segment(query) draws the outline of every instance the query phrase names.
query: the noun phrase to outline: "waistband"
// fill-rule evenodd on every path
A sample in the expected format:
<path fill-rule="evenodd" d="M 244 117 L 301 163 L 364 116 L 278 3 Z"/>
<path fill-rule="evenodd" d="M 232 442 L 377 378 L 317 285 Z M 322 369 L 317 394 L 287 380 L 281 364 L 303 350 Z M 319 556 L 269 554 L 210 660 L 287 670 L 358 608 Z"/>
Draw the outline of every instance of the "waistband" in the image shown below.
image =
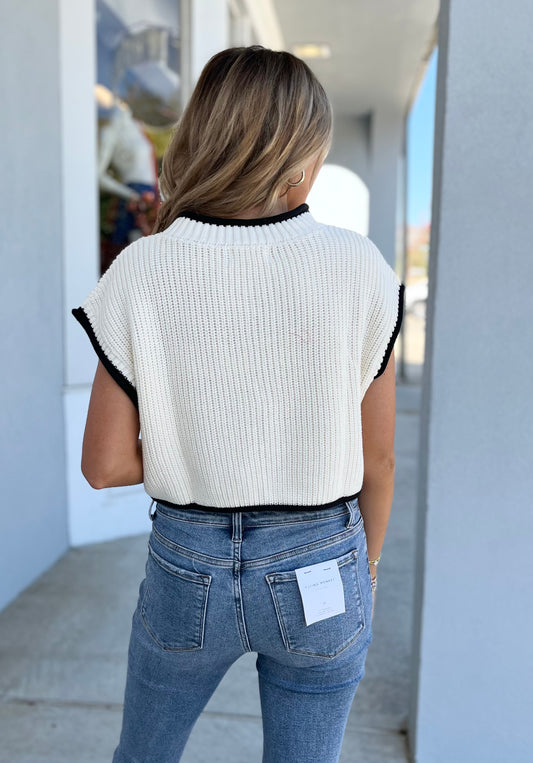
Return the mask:
<path fill-rule="evenodd" d="M 344 513 L 348 510 L 352 513 L 359 509 L 358 497 L 361 491 L 353 495 L 340 498 L 327 504 L 302 506 L 298 505 L 271 505 L 238 507 L 229 509 L 217 508 L 211 510 L 207 507 L 193 503 L 185 505 L 178 505 L 162 500 L 152 499 L 148 512 L 150 519 L 154 518 L 156 511 L 166 516 L 173 518 L 214 524 L 231 525 L 237 514 L 245 521 L 255 524 L 267 524 L 275 522 L 307 521 L 317 519 L 323 519 Z"/>
<path fill-rule="evenodd" d="M 352 501 L 359 497 L 360 491 L 352 495 L 341 497 L 333 501 L 324 504 L 314 505 L 283 505 L 275 504 L 253 505 L 238 507 L 217 507 L 207 506 L 195 503 L 183 504 L 178 504 L 168 501 L 150 496 L 152 502 L 171 508 L 182 510 L 206 511 L 212 513 L 232 513 L 236 512 L 243 513 L 262 511 L 314 511 L 325 510 L 331 507 L 335 507 L 344 502 Z"/>

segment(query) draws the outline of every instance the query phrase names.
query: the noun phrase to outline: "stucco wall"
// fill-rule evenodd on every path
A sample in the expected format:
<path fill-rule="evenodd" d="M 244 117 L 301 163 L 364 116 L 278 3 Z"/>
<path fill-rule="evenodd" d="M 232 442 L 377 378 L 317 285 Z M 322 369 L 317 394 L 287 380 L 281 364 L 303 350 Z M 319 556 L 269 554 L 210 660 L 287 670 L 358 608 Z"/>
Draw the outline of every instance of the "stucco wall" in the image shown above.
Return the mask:
<path fill-rule="evenodd" d="M 2 117 L 0 121 L 0 207 L 2 211 L 2 278 L 0 282 L 0 353 L 4 364 L 0 379 L 0 461 L 2 465 L 2 509 L 0 513 L 0 609 L 54 562 L 67 549 L 67 509 L 62 388 L 63 381 L 61 128 L 58 41 L 58 4 L 56 0 L 29 0 L 21 4 L 3 4 L 0 13 L 2 44 L 0 48 L 0 90 L 2 94 Z"/>
<path fill-rule="evenodd" d="M 434 189 L 426 353 L 421 436 L 419 549 L 417 571 L 414 664 L 416 668 L 410 736 L 419 762 L 440 763 L 471 760 L 493 763 L 530 761 L 533 744 L 531 709 L 533 614 L 531 603 L 533 592 L 533 473 L 531 467 L 533 411 L 532 299 L 533 183 L 533 101 L 531 94 L 533 5 L 527 0 L 515 0 L 512 15 L 505 4 L 476 0 L 466 3 L 444 0 L 441 8 L 437 96 Z"/>

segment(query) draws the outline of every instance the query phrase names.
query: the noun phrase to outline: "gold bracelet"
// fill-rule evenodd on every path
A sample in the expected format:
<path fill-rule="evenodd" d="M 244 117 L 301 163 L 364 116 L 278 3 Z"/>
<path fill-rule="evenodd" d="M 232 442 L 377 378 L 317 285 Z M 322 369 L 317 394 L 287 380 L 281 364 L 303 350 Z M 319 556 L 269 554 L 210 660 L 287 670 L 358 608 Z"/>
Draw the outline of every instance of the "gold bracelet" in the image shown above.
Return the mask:
<path fill-rule="evenodd" d="M 381 558 L 381 552 L 380 555 L 376 558 L 378 559 L 373 560 L 369 560 L 369 564 L 373 564 L 373 565 L 377 566 Z"/>

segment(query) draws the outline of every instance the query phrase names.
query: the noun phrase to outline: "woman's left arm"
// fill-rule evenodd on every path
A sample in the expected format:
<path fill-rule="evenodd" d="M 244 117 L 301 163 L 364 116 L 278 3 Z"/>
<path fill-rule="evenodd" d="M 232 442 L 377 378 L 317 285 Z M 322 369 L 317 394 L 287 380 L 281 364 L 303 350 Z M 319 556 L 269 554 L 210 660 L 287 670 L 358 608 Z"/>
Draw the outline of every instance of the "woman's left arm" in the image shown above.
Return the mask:
<path fill-rule="evenodd" d="M 82 473 L 92 487 L 98 489 L 138 484 L 143 482 L 142 442 L 139 438 L 140 426 L 138 411 L 130 398 L 111 376 L 99 360 L 92 387 L 83 442 L 81 468 Z"/>

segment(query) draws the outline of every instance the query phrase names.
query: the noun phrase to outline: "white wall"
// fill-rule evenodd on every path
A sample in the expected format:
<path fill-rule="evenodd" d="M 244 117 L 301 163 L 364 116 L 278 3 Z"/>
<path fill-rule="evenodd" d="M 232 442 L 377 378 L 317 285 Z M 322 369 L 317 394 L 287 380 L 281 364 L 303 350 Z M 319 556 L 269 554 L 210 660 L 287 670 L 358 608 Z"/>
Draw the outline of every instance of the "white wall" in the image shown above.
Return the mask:
<path fill-rule="evenodd" d="M 59 558 L 67 547 L 67 495 L 65 479 L 65 453 L 62 399 L 63 366 L 61 133 L 57 0 L 29 0 L 23 3 L 0 4 L 0 91 L 2 95 L 2 116 L 0 120 L 0 207 L 2 211 L 0 302 L 0 355 L 3 363 L 0 378 L 0 453 L 1 475 L 0 546 L 0 609 Z"/>
<path fill-rule="evenodd" d="M 92 383 L 97 365 L 97 357 L 84 330 L 71 314 L 71 309 L 80 305 L 99 279 L 99 225 L 97 204 L 98 196 L 96 168 L 97 136 L 96 110 L 93 92 L 96 75 L 95 17 L 93 0 L 78 0 L 75 5 L 68 0 L 61 0 L 60 34 L 62 126 L 63 191 L 62 195 L 64 292 L 63 315 L 66 341 L 65 354 L 64 408 L 69 518 L 69 543 L 74 546 L 148 531 L 150 524 L 147 512 L 150 501 L 142 485 L 95 491 L 81 474 L 81 448 Z"/>
<path fill-rule="evenodd" d="M 60 72 L 62 179 L 64 306 L 63 314 L 66 343 L 65 350 L 65 395 L 69 394 L 71 389 L 91 383 L 96 367 L 96 357 L 82 328 L 69 311 L 80 304 L 99 279 L 99 229 L 97 203 L 96 148 L 97 133 L 95 100 L 93 95 L 96 73 L 95 23 L 94 0 L 80 0 L 75 4 L 65 0 L 59 0 L 60 18 L 59 36 L 61 65 Z"/>
<path fill-rule="evenodd" d="M 191 27 L 190 51 L 191 59 L 191 77 L 193 88 L 205 64 L 213 54 L 230 46 L 230 22 L 229 11 L 225 0 L 189 0 L 190 5 Z"/>
<path fill-rule="evenodd" d="M 507 5 L 495 2 L 443 0 L 440 16 L 434 183 L 426 356 L 422 417 L 414 660 L 415 677 L 410 736 L 419 763 L 443 763 L 469 761 L 526 763 L 532 757 L 533 615 L 533 472 L 531 468 L 533 417 L 533 331 L 533 210 L 533 99 L 531 95 L 533 5 L 527 0 L 515 0 L 511 14 Z"/>

